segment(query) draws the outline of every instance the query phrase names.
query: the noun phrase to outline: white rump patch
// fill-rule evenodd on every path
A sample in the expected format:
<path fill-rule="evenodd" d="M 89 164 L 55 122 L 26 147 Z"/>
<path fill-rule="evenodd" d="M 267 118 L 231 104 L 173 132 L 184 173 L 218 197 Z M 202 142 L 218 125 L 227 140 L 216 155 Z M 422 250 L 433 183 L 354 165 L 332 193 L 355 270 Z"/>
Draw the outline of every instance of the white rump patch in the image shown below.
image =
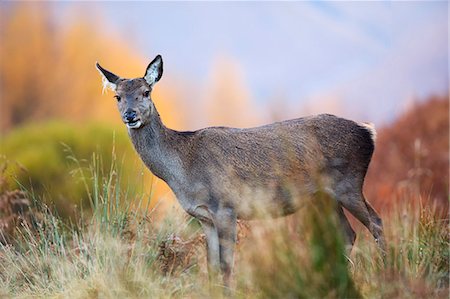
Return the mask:
<path fill-rule="evenodd" d="M 360 123 L 360 125 L 368 130 L 374 143 L 375 143 L 377 135 L 375 128 L 375 125 L 372 123 L 367 123 L 363 122 L 365 123 Z"/>

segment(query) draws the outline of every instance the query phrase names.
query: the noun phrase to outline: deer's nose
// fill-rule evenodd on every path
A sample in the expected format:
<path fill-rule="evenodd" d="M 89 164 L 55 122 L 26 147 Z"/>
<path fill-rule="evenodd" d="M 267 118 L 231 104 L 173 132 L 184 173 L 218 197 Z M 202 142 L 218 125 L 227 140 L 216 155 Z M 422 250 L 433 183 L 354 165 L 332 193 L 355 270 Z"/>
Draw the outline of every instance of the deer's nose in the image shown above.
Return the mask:
<path fill-rule="evenodd" d="M 128 110 L 124 113 L 124 118 L 128 121 L 130 122 L 134 120 L 135 119 L 137 115 L 135 111 L 130 109 Z"/>

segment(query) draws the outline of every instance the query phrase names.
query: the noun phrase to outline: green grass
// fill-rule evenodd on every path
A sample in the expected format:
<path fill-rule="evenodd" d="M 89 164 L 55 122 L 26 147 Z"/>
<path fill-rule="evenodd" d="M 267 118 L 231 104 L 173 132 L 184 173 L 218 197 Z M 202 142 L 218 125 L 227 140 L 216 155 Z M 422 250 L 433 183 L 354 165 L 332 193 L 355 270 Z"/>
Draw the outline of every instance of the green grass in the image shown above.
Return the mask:
<path fill-rule="evenodd" d="M 8 161 L 4 178 L 11 189 L 23 187 L 31 191 L 42 200 L 55 208 L 62 217 L 75 219 L 75 212 L 80 212 L 80 206 L 89 207 L 89 199 L 88 192 L 95 192 L 98 188 L 94 187 L 95 180 L 82 180 L 82 176 L 90 175 L 89 167 L 101 168 L 103 173 L 107 173 L 113 163 L 120 163 L 124 179 L 121 180 L 121 188 L 134 190 L 140 185 L 144 168 L 132 147 L 125 130 L 104 125 L 91 123 L 85 124 L 72 124 L 65 122 L 54 121 L 44 123 L 35 123 L 15 129 L 0 139 L 0 166 L 4 159 Z M 111 147 L 115 147 L 120 156 L 114 158 L 111 152 Z M 66 158 L 69 156 L 76 156 L 76 160 Z M 97 153 L 97 157 L 93 157 L 93 152 Z M 138 170 L 139 175 L 135 175 Z"/>
<path fill-rule="evenodd" d="M 42 215 L 35 224 L 18 227 L 15 242 L 11 245 L 0 245 L 0 297 L 11 298 L 35 297 L 44 298 L 199 298 L 221 297 L 221 292 L 211 294 L 208 285 L 204 244 L 197 223 L 180 211 L 171 211 L 162 219 L 156 220 L 154 212 L 146 209 L 147 199 L 138 197 L 131 190 L 122 190 L 120 165 L 113 161 L 108 168 L 101 167 L 101 158 L 95 155 L 82 179 L 94 187 L 88 191 L 92 214 L 82 216 L 77 224 L 68 225 L 35 198 L 35 208 Z M 233 295 L 238 298 L 448 298 L 449 252 L 448 220 L 435 217 L 435 207 L 420 205 L 420 195 L 414 194 L 402 201 L 410 203 L 396 205 L 382 215 L 389 249 L 384 263 L 371 236 L 364 230 L 358 230 L 359 236 L 351 256 L 346 258 L 342 240 L 336 225 L 332 202 L 326 197 L 319 198 L 314 205 L 309 205 L 290 217 L 274 220 L 251 222 L 241 230 L 237 248 Z"/>
<path fill-rule="evenodd" d="M 354 278 L 360 283 L 362 292 L 366 297 L 373 298 L 449 298 L 449 240 L 448 219 L 437 218 L 437 207 L 421 205 L 421 197 L 413 194 L 411 198 L 405 198 L 402 204 L 395 205 L 389 212 L 384 215 L 385 231 L 388 241 L 388 256 L 385 267 L 381 267 L 370 258 L 375 249 L 366 236 L 360 240 L 358 249 L 354 255 Z"/>

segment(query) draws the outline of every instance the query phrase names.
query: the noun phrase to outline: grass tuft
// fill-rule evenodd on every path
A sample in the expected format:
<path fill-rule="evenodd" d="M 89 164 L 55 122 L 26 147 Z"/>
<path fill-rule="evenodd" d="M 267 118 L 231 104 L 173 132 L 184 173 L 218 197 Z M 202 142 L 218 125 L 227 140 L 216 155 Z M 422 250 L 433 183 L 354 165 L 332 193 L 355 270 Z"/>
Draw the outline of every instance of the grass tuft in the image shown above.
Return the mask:
<path fill-rule="evenodd" d="M 105 168 L 99 155 L 94 155 L 87 166 L 72 156 L 72 160 L 79 165 L 88 189 L 92 214 L 82 214 L 78 223 L 67 224 L 31 192 L 2 190 L 1 199 L 10 193 L 21 199 L 26 198 L 31 203 L 26 212 L 35 216 L 32 221 L 16 221 L 13 234 L 0 244 L 0 296 L 15 298 L 27 297 L 46 298 L 210 298 L 206 265 L 204 239 L 195 220 L 176 210 L 171 211 L 161 220 L 155 221 L 154 210 L 148 210 L 149 199 L 140 197 L 131 190 L 123 190 L 121 167 L 115 160 Z M 241 298 L 449 298 L 449 248 L 448 219 L 442 219 L 436 207 L 421 204 L 420 194 L 413 194 L 382 215 L 388 247 L 386 262 L 382 260 L 374 240 L 366 230 L 357 229 L 358 238 L 350 257 L 346 254 L 333 202 L 323 194 L 298 212 L 286 218 L 240 223 L 234 278 L 234 297 Z M 25 216 L 17 214 L 17 220 Z"/>

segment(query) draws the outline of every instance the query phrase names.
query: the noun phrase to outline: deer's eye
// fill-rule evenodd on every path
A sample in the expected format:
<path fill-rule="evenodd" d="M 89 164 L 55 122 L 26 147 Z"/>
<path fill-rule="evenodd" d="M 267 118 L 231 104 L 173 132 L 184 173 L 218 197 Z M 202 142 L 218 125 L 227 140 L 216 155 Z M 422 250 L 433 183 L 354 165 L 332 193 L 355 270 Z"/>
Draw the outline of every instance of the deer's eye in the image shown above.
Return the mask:
<path fill-rule="evenodd" d="M 121 97 L 117 95 L 116 95 L 114 97 L 119 103 L 121 99 Z"/>
<path fill-rule="evenodd" d="M 143 94 L 144 97 L 149 97 L 150 91 L 145 91 Z"/>

